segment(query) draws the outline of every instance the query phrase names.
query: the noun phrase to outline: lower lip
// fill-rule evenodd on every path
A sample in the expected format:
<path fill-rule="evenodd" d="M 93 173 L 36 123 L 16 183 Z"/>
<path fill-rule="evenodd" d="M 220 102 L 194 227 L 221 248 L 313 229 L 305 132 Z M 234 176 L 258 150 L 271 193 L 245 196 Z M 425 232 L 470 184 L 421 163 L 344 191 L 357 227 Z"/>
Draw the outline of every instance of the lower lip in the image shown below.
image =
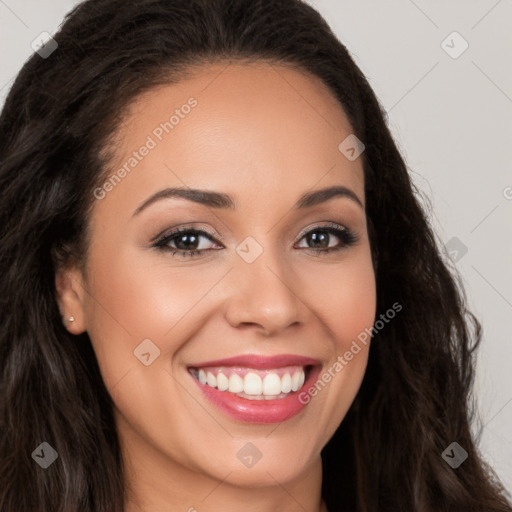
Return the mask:
<path fill-rule="evenodd" d="M 214 405 L 224 413 L 237 420 L 249 423 L 273 423 L 285 421 L 297 415 L 306 407 L 307 403 L 302 404 L 299 400 L 299 395 L 315 381 L 320 372 L 321 367 L 315 366 L 310 370 L 309 375 L 301 388 L 295 392 L 291 392 L 284 398 L 269 400 L 255 400 L 247 399 L 226 391 L 221 391 L 206 384 L 200 383 L 192 374 L 191 377 L 199 387 L 203 395 Z"/>

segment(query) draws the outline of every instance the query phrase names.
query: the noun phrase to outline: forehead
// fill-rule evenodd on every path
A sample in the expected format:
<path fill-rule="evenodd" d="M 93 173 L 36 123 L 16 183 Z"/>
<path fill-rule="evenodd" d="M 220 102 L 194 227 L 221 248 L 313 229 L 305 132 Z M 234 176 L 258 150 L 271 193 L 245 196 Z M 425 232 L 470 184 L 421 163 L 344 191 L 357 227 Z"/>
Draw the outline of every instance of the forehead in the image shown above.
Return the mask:
<path fill-rule="evenodd" d="M 129 201 L 137 201 L 165 186 L 185 186 L 223 191 L 238 198 L 243 190 L 245 203 L 257 200 L 261 204 L 277 194 L 285 201 L 289 194 L 291 200 L 306 190 L 336 184 L 349 186 L 363 198 L 364 183 L 361 159 L 349 161 L 337 147 L 353 130 L 340 104 L 321 80 L 305 72 L 274 64 L 259 62 L 250 64 L 232 63 L 217 63 L 193 69 L 189 77 L 176 83 L 156 87 L 137 98 L 125 112 L 124 120 L 119 129 L 111 171 L 115 173 L 124 167 L 123 178 L 108 195 L 110 203 L 122 196 Z"/>

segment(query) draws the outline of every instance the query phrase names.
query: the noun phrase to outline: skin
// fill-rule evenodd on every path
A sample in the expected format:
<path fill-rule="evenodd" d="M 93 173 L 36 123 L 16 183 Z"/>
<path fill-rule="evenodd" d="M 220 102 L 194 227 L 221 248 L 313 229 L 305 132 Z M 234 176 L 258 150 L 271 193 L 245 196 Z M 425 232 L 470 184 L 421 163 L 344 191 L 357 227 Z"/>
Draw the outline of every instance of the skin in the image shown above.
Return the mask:
<path fill-rule="evenodd" d="M 62 316 L 76 318 L 67 328 L 74 334 L 88 333 L 97 356 L 102 376 L 115 404 L 115 416 L 125 462 L 129 500 L 125 512 L 176 510 L 191 511 L 327 511 L 321 499 L 322 470 L 320 452 L 341 422 L 356 395 L 365 372 L 369 346 L 364 347 L 309 403 L 300 414 L 279 424 L 244 423 L 228 417 L 204 398 L 186 368 L 193 363 L 243 354 L 296 354 L 320 359 L 325 371 L 348 349 L 359 333 L 373 325 L 376 305 L 375 281 L 364 209 L 364 180 L 361 157 L 350 162 L 337 147 L 353 131 L 339 103 L 318 78 L 283 66 L 261 62 L 205 65 L 181 83 L 158 87 L 135 100 L 119 129 L 112 170 L 119 169 L 157 127 L 192 96 L 199 102 L 126 177 L 94 205 L 90 221 L 91 239 L 85 275 L 75 268 L 62 269 L 55 277 Z M 192 259 L 151 248 L 152 237 L 176 227 L 192 227 L 220 234 L 214 242 L 200 237 L 200 249 L 214 249 Z M 162 199 L 133 217 L 135 209 L 156 191 L 176 185 L 230 193 L 236 201 L 236 210 L 212 209 L 181 198 Z M 358 237 L 356 244 L 322 256 L 314 252 L 303 232 L 332 222 L 352 230 Z M 303 193 L 333 185 L 344 185 L 356 194 L 363 206 L 346 197 L 337 197 L 319 205 L 294 212 L 292 207 Z M 249 235 L 263 247 L 263 253 L 250 264 L 238 255 L 236 247 Z M 151 339 L 161 354 L 147 367 L 133 353 L 143 339 Z M 246 468 L 236 453 L 250 441 L 263 455 L 253 467 Z M 328 247 L 341 245 L 337 235 L 329 235 Z"/>

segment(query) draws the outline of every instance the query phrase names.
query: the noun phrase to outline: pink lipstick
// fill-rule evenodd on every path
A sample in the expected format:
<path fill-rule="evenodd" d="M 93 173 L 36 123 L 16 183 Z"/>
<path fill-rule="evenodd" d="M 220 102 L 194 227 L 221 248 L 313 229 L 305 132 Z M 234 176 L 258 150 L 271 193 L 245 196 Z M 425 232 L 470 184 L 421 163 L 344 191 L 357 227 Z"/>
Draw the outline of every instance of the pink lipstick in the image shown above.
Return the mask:
<path fill-rule="evenodd" d="M 188 366 L 188 370 L 205 398 L 224 413 L 239 421 L 254 423 L 272 423 L 284 421 L 298 414 L 306 407 L 307 403 L 298 399 L 300 392 L 307 388 L 316 380 L 321 368 L 321 363 L 318 359 L 295 355 L 262 356 L 258 355 L 242 355 L 234 357 L 195 363 Z"/>

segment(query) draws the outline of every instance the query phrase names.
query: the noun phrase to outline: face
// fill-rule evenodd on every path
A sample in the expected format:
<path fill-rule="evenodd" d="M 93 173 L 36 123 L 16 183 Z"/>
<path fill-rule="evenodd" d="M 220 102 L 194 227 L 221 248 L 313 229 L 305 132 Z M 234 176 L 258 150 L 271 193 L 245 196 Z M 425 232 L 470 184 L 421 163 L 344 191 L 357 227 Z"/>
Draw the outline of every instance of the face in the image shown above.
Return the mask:
<path fill-rule="evenodd" d="M 366 369 L 368 349 L 357 337 L 373 325 L 376 305 L 375 283 L 365 213 L 364 180 L 361 158 L 348 159 L 337 147 L 353 131 L 340 105 L 319 79 L 285 67 L 264 64 L 217 64 L 202 68 L 181 83 L 159 87 L 136 99 L 119 131 L 111 179 L 94 192 L 97 198 L 89 221 L 91 238 L 85 276 L 72 269 L 57 275 L 61 311 L 76 318 L 69 330 L 76 334 L 87 331 L 96 354 L 104 382 L 115 403 L 116 422 L 125 455 L 157 480 L 164 470 L 221 480 L 231 471 L 230 482 L 244 486 L 267 486 L 270 475 L 283 484 L 297 478 L 319 461 L 320 451 L 336 430 L 355 397 Z M 179 187 L 187 197 L 168 191 Z M 314 193 L 334 187 L 330 193 Z"/>

